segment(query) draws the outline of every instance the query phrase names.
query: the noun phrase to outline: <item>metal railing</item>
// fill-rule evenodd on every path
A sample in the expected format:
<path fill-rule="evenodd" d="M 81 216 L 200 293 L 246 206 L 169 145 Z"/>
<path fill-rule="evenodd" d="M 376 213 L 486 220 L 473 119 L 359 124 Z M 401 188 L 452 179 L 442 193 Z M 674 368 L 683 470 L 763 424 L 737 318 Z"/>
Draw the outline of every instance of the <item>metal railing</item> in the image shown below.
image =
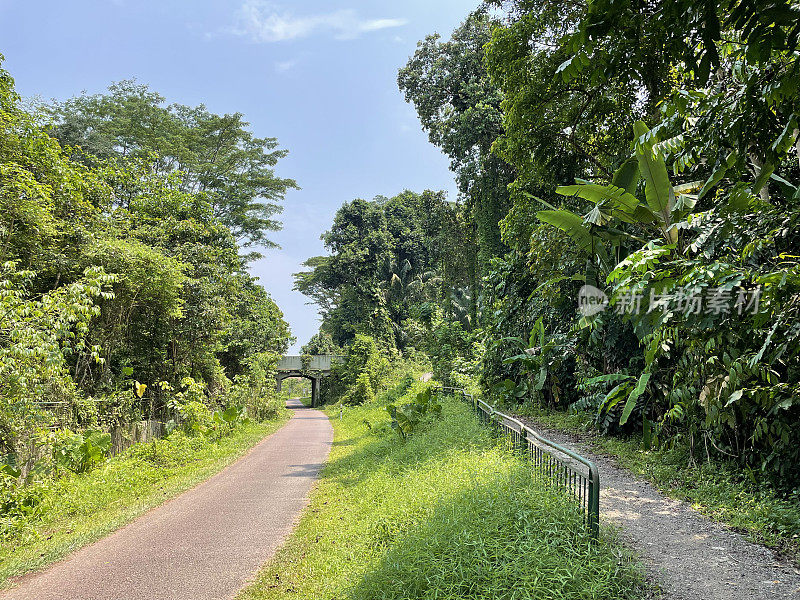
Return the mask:
<path fill-rule="evenodd" d="M 584 521 L 592 537 L 597 540 L 599 533 L 599 493 L 600 489 L 599 472 L 593 462 L 546 438 L 517 419 L 495 409 L 490 405 L 459 388 L 436 386 L 434 391 L 459 397 L 472 406 L 480 421 L 495 428 L 498 433 L 508 439 L 512 449 L 527 456 L 532 464 L 534 477 L 563 489 L 579 505 Z"/>

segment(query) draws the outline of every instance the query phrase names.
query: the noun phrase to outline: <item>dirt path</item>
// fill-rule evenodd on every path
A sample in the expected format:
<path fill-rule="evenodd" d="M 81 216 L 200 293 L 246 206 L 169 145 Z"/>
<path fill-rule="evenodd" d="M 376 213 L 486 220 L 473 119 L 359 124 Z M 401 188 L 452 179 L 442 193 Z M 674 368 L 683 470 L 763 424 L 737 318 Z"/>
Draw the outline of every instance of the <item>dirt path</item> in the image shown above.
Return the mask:
<path fill-rule="evenodd" d="M 687 503 L 667 498 L 648 483 L 617 467 L 613 459 L 595 454 L 582 445 L 575 436 L 543 427 L 523 419 L 547 437 L 558 443 L 575 450 L 594 461 L 600 470 L 601 484 L 601 521 L 614 523 L 620 527 L 623 539 L 639 554 L 650 576 L 663 589 L 663 598 L 671 600 L 783 600 L 800 599 L 800 571 L 762 546 L 748 542 L 740 535 L 708 519 L 691 508 Z"/>
<path fill-rule="evenodd" d="M 132 523 L 39 574 L 27 577 L 16 587 L 0 596 L 4 600 L 217 600 L 233 597 L 273 553 L 292 528 L 296 518 L 307 502 L 307 495 L 329 452 L 332 440 L 332 428 L 326 416 L 319 411 L 304 408 L 299 401 L 290 401 L 295 414 L 282 429 L 261 441 L 249 454 L 205 482 L 144 515 Z"/>

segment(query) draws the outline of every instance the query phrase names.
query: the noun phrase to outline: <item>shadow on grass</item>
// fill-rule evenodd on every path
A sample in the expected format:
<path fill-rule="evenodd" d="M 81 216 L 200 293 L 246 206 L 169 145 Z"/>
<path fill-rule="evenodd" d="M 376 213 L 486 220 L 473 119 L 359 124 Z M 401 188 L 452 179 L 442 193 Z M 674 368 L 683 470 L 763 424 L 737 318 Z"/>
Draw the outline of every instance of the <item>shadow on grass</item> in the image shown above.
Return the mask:
<path fill-rule="evenodd" d="M 334 449 L 309 514 L 269 568 L 262 572 L 257 583 L 239 597 L 248 599 L 329 598 L 360 600 L 427 599 L 598 599 L 630 600 L 642 597 L 638 572 L 611 541 L 591 544 L 577 507 L 558 491 L 534 485 L 529 464 L 501 449 L 488 428 L 481 425 L 465 404 L 444 400 L 442 419 L 431 421 L 403 442 L 393 431 L 374 426 L 389 417 L 377 406 L 363 406 L 336 424 L 338 445 Z M 371 430 L 363 422 L 365 417 L 373 423 Z"/>
<path fill-rule="evenodd" d="M 455 401 L 445 405 L 440 420 L 431 418 L 421 424 L 415 433 L 404 440 L 392 430 L 373 424 L 371 429 L 361 422 L 348 424 L 349 429 L 364 428 L 361 432 L 332 443 L 335 447 L 360 446 L 352 451 L 329 459 L 325 472 L 326 477 L 346 487 L 356 486 L 378 473 L 391 472 L 395 477 L 412 470 L 424 471 L 435 466 L 445 456 L 460 452 L 471 446 L 492 444 L 491 432 L 482 426 L 463 405 Z M 388 415 L 382 412 L 381 416 L 388 425 Z"/>
<path fill-rule="evenodd" d="M 525 465 L 517 461 L 504 461 L 502 469 L 485 471 L 466 486 L 447 494 L 426 512 L 426 518 L 418 521 L 403 519 L 402 513 L 379 522 L 371 531 L 373 548 L 383 557 L 349 589 L 347 597 L 353 600 L 457 599 L 580 598 L 625 600 L 643 597 L 643 579 L 630 558 L 621 558 L 619 550 L 607 541 L 592 543 L 576 507 L 556 490 L 532 487 Z"/>

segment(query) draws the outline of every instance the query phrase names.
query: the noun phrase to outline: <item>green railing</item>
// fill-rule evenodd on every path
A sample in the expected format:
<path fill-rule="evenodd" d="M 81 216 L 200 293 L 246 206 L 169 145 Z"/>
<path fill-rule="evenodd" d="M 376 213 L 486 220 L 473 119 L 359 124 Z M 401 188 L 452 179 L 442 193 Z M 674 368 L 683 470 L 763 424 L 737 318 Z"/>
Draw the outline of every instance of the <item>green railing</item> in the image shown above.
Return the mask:
<path fill-rule="evenodd" d="M 597 539 L 599 532 L 599 496 L 600 486 L 598 469 L 593 462 L 560 445 L 544 437 L 517 419 L 496 410 L 488 404 L 459 388 L 437 386 L 434 391 L 459 397 L 472 406 L 478 417 L 483 423 L 495 427 L 498 433 L 508 439 L 512 448 L 528 457 L 531 462 L 534 476 L 545 482 L 563 489 L 569 496 L 578 503 L 585 522 L 593 538 Z"/>

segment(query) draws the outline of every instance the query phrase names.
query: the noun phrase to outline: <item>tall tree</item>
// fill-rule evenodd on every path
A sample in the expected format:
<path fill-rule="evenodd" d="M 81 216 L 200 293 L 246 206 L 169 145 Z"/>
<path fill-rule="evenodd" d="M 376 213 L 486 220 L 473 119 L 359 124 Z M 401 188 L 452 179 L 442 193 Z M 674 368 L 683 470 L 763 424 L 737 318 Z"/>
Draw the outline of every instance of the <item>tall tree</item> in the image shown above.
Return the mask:
<path fill-rule="evenodd" d="M 120 138 L 127 149 L 95 154 L 63 147 L 42 124 L 47 120 L 22 108 L 10 75 L 0 67 L 0 316 L 0 442 L 0 455 L 16 454 L 22 442 L 38 435 L 38 426 L 51 425 L 55 416 L 36 404 L 45 398 L 69 405 L 59 421 L 62 426 L 112 426 L 149 416 L 165 416 L 170 396 L 187 376 L 209 393 L 201 397 L 211 403 L 228 402 L 223 393 L 235 387 L 242 402 L 254 402 L 269 393 L 269 357 L 285 350 L 289 337 L 288 326 L 275 303 L 247 272 L 229 221 L 215 209 L 212 193 L 187 186 L 186 172 L 162 165 L 162 159 L 131 148 L 137 143 Z M 147 393 L 133 394 L 133 378 L 146 385 Z M 104 127 L 125 129 L 128 125 L 108 121 Z M 93 397 L 88 411 L 86 397 Z M 113 118 L 123 119 L 124 110 Z"/>
<path fill-rule="evenodd" d="M 91 165 L 99 159 L 117 158 L 141 160 L 150 163 L 153 172 L 161 176 L 177 172 L 181 173 L 180 188 L 187 192 L 204 194 L 213 208 L 214 215 L 229 227 L 237 241 L 244 247 L 275 247 L 266 234 L 282 227 L 276 217 L 282 210 L 281 204 L 287 191 L 297 187 L 295 181 L 277 176 L 273 168 L 288 152 L 279 148 L 276 138 L 260 138 L 253 135 L 241 113 L 219 115 L 209 112 L 203 105 L 192 107 L 177 104 L 165 105 L 165 99 L 145 85 L 129 80 L 111 85 L 105 94 L 78 96 L 51 108 L 56 124 L 52 133 L 61 143 L 74 149 L 73 156 Z"/>
<path fill-rule="evenodd" d="M 576 29 L 563 41 L 567 56 L 560 69 L 565 81 L 584 76 L 605 85 L 616 79 L 637 83 L 649 102 L 651 125 L 660 121 L 651 136 L 664 143 L 677 172 L 690 168 L 698 174 L 718 181 L 732 168 L 730 175 L 746 174 L 766 201 L 768 180 L 794 146 L 800 154 L 800 102 L 797 92 L 800 81 L 800 7 L 790 0 L 709 0 L 704 2 L 661 0 L 645 3 L 634 0 L 591 0 Z M 699 161 L 713 166 L 711 174 L 706 167 L 696 168 Z"/>
<path fill-rule="evenodd" d="M 330 230 L 321 236 L 330 256 L 312 257 L 303 264 L 310 270 L 295 274 L 295 289 L 305 294 L 319 306 L 323 317 L 322 330 L 339 346 L 345 345 L 358 333 L 366 333 L 393 346 L 404 345 L 403 322 L 411 315 L 412 305 L 427 301 L 437 302 L 443 297 L 441 273 L 448 272 L 457 281 L 463 281 L 464 275 L 457 272 L 460 265 L 458 252 L 448 252 L 456 242 L 447 236 L 451 233 L 456 207 L 444 200 L 444 193 L 427 191 L 420 194 L 406 191 L 392 198 L 378 196 L 372 201 L 357 199 L 344 204 L 337 212 Z"/>
<path fill-rule="evenodd" d="M 491 152 L 492 145 L 503 132 L 503 121 L 501 108 L 502 94 L 489 78 L 484 62 L 484 46 L 490 39 L 497 22 L 483 9 L 471 14 L 453 33 L 449 41 L 442 41 L 437 33 L 418 43 L 415 53 L 399 72 L 398 83 L 407 101 L 414 104 L 423 128 L 427 131 L 431 142 L 442 150 L 451 160 L 451 169 L 456 173 L 458 186 L 470 208 L 471 218 L 477 229 L 478 262 L 482 271 L 486 270 L 491 259 L 502 254 L 506 249 L 501 239 L 499 223 L 509 208 L 508 184 L 513 180 L 514 170 L 506 161 Z"/>

